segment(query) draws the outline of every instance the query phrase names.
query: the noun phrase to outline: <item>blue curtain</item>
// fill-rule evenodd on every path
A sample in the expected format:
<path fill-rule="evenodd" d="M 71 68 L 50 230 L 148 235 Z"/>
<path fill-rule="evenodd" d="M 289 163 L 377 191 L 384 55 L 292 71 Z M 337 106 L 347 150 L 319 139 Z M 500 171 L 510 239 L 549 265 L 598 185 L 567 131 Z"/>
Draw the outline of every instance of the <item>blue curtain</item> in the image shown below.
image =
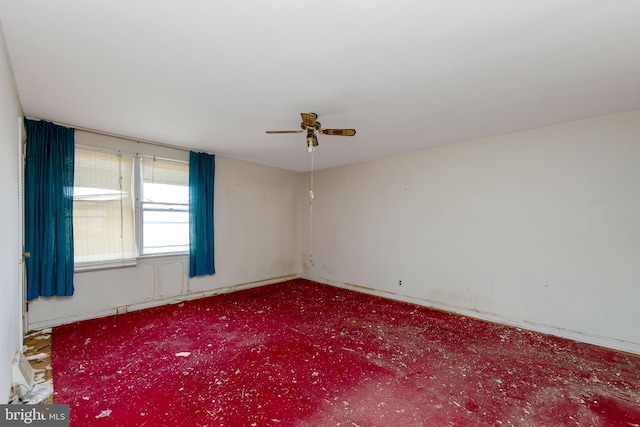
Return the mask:
<path fill-rule="evenodd" d="M 26 151 L 24 200 L 25 208 L 25 251 L 30 252 L 30 257 L 25 259 L 27 276 L 27 301 L 42 296 L 71 296 L 74 291 L 73 281 L 74 269 L 73 224 L 74 146 L 74 130 L 43 121 L 26 120 L 27 132 L 27 147 Z"/>
<path fill-rule="evenodd" d="M 215 156 L 205 153 L 190 152 L 189 175 L 189 200 L 190 234 L 190 277 L 201 275 L 215 274 L 214 257 L 214 192 Z"/>

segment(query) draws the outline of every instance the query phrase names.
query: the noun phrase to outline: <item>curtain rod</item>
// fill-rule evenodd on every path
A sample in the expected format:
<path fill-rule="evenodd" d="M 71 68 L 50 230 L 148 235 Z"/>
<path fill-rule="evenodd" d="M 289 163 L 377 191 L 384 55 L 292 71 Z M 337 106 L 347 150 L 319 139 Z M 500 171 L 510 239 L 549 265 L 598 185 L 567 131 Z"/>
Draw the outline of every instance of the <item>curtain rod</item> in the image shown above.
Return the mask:
<path fill-rule="evenodd" d="M 147 154 L 142 154 L 138 152 L 134 152 L 129 150 L 124 150 L 116 148 L 88 145 L 80 144 L 76 143 L 75 146 L 76 148 L 80 148 L 84 150 L 88 150 L 95 151 L 117 155 L 121 154 L 133 158 L 149 159 L 158 160 L 162 160 L 180 163 L 189 163 L 188 160 L 178 160 L 174 158 L 169 157 L 165 157 L 157 155 Z"/>
<path fill-rule="evenodd" d="M 129 137 L 114 133 L 87 128 L 64 123 L 51 121 L 51 123 L 55 124 L 59 126 L 70 128 L 77 130 L 95 134 L 100 135 L 123 139 L 139 143 L 143 143 L 167 148 L 174 149 L 182 151 L 192 151 L 188 148 L 174 145 L 136 138 Z M 43 119 L 36 119 L 28 117 L 24 118 L 31 120 L 45 120 Z"/>

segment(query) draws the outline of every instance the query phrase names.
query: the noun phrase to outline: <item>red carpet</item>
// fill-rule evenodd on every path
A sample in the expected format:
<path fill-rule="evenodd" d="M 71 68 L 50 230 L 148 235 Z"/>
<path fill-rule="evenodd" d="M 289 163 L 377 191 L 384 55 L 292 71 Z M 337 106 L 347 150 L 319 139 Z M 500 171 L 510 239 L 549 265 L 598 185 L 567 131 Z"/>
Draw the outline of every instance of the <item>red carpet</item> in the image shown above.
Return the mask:
<path fill-rule="evenodd" d="M 54 328 L 52 340 L 55 403 L 70 403 L 71 426 L 487 426 L 640 426 L 640 358 L 584 344 L 476 320 L 300 280 L 295 280 L 259 288 Z"/>

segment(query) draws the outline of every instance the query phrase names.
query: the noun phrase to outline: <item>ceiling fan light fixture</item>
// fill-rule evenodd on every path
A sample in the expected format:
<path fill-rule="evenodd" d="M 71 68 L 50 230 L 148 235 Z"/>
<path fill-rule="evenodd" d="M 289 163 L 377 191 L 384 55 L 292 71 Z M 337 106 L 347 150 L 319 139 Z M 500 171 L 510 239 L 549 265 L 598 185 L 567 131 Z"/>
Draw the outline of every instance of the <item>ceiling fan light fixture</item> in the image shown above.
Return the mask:
<path fill-rule="evenodd" d="M 307 132 L 307 139 L 306 137 L 307 143 L 307 150 L 309 153 L 313 152 L 318 144 L 317 138 L 314 131 L 312 129 L 308 129 Z"/>

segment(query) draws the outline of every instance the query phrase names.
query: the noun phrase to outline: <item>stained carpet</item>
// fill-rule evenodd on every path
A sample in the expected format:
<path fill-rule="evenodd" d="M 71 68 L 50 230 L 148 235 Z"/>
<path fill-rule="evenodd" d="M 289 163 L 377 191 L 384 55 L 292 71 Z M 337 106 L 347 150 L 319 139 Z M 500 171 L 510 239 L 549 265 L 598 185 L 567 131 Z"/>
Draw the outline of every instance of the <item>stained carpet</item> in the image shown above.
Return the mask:
<path fill-rule="evenodd" d="M 300 279 L 243 291 L 57 327 L 53 329 L 52 343 L 55 403 L 70 403 L 71 426 L 543 426 L 640 426 L 640 357 L 515 328 L 498 325 L 409 304 L 335 288 Z"/>

